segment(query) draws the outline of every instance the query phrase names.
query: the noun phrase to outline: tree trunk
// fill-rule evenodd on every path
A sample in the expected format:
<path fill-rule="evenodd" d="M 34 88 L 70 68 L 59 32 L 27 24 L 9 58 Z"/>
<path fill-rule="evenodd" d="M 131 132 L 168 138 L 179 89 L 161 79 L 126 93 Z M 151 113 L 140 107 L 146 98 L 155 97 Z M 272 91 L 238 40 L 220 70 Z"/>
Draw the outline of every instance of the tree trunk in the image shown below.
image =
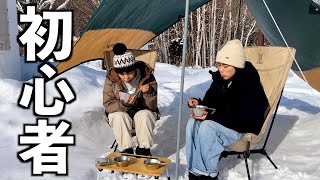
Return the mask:
<path fill-rule="evenodd" d="M 242 20 L 241 21 L 241 38 L 240 39 L 242 43 L 244 36 L 244 32 L 246 23 L 244 22 L 246 22 L 247 12 L 247 6 L 246 6 L 244 11 Z"/>
<path fill-rule="evenodd" d="M 253 21 L 250 29 L 247 35 L 245 43 L 245 48 L 247 46 L 248 42 L 248 40 L 250 36 L 251 35 L 253 30 L 254 30 L 256 22 L 255 20 L 254 23 Z"/>
<path fill-rule="evenodd" d="M 227 0 L 225 6 L 223 10 L 223 14 L 221 19 L 221 23 L 219 35 L 218 44 L 218 50 L 222 47 L 220 46 L 224 43 L 221 43 L 223 36 L 224 29 L 225 15 L 226 11 L 225 10 L 227 5 L 229 1 L 230 0 Z"/>
<path fill-rule="evenodd" d="M 196 41 L 195 48 L 196 46 L 196 53 L 195 66 L 199 66 L 200 52 L 201 44 L 200 40 L 201 42 L 201 35 L 200 37 L 201 33 L 200 35 L 201 31 L 201 10 L 200 8 L 196 10 L 197 12 L 197 26 Z"/>

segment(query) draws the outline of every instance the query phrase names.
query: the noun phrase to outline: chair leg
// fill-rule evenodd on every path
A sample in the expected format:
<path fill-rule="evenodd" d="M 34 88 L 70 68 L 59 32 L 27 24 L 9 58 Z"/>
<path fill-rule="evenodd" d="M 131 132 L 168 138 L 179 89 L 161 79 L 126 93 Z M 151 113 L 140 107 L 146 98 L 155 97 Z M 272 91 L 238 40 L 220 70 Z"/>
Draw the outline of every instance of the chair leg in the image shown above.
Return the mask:
<path fill-rule="evenodd" d="M 264 150 L 260 153 L 264 155 L 265 155 L 275 168 L 276 169 L 278 169 L 276 165 L 275 164 L 268 155 L 265 149 L 262 149 Z"/>
<path fill-rule="evenodd" d="M 263 148 L 260 149 L 248 150 L 242 153 L 236 152 L 234 151 L 224 151 L 221 155 L 219 159 L 219 162 L 222 157 L 227 157 L 229 155 L 238 155 L 238 159 L 239 158 L 241 154 L 244 156 L 245 160 L 246 167 L 248 178 L 250 180 L 251 180 L 248 164 L 248 161 L 247 160 L 251 154 L 256 154 L 258 153 L 263 155 L 267 157 L 268 159 L 272 164 L 275 168 L 276 169 L 278 169 L 274 162 L 271 159 L 268 155 L 265 149 Z"/>
<path fill-rule="evenodd" d="M 264 148 L 260 148 L 262 149 L 251 150 L 251 154 L 254 153 L 259 153 L 267 157 L 269 161 L 270 161 L 275 168 L 276 169 L 278 169 L 276 165 L 275 164 L 268 155 L 265 149 Z"/>
<path fill-rule="evenodd" d="M 219 161 L 223 158 L 226 158 L 228 155 L 227 151 L 224 151 L 220 154 Z"/>
<path fill-rule="evenodd" d="M 111 147 L 109 148 L 112 149 L 113 148 L 116 142 L 116 141 L 115 139 Z"/>
<path fill-rule="evenodd" d="M 248 164 L 247 159 L 247 155 L 245 151 L 243 154 L 243 155 L 245 159 L 246 168 L 247 172 L 248 180 L 251 180 L 250 175 Z"/>
<path fill-rule="evenodd" d="M 114 148 L 114 151 L 112 152 L 116 152 L 118 145 L 116 142 L 116 141 L 115 139 L 111 147 L 109 148 L 112 149 Z"/>
<path fill-rule="evenodd" d="M 116 145 L 113 152 L 116 152 L 118 145 L 117 143 Z"/>
<path fill-rule="evenodd" d="M 238 159 L 241 159 L 241 154 L 238 154 Z"/>

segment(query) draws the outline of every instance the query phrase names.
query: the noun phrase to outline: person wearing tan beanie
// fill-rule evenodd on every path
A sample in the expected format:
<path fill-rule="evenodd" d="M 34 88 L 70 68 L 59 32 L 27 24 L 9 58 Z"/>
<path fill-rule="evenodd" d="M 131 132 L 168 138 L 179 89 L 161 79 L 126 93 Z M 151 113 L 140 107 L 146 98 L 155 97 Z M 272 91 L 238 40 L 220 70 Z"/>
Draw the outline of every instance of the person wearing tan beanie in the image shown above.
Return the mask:
<path fill-rule="evenodd" d="M 264 122 L 264 113 L 268 106 L 268 101 L 261 84 L 259 75 L 257 71 L 251 63 L 245 60 L 245 54 L 242 44 L 240 40 L 235 39 L 226 43 L 217 54 L 216 59 L 216 66 L 219 70 L 214 72 L 210 70 L 209 72 L 212 76 L 213 81 L 210 87 L 207 91 L 203 99 L 195 98 L 188 99 L 188 104 L 190 107 L 198 105 L 203 105 L 209 108 L 202 111 L 202 116 L 194 116 L 189 119 L 186 129 L 186 144 L 187 166 L 189 173 L 189 179 L 218 179 L 218 166 L 219 158 L 225 147 L 228 147 L 243 137 L 245 133 L 251 133 L 258 134 Z"/>

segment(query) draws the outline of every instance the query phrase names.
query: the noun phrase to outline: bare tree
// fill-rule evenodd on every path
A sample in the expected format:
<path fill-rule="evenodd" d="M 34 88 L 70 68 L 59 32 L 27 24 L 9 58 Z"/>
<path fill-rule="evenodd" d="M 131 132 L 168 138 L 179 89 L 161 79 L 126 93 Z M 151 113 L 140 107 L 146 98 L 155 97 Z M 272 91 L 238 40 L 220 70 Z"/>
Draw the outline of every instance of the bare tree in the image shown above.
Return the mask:
<path fill-rule="evenodd" d="M 243 0 L 236 1 L 234 0 L 214 0 L 194 11 L 189 14 L 188 38 L 187 42 L 186 63 L 189 66 L 213 67 L 215 61 L 216 53 L 224 43 L 234 38 L 238 38 L 246 45 L 251 45 L 255 43 L 255 37 L 257 33 L 257 28 L 256 24 Z M 18 0 L 16 1 L 18 12 L 25 13 L 25 7 L 30 4 L 36 4 L 37 10 L 39 12 L 45 10 L 73 10 L 73 31 L 74 36 L 80 36 L 81 31 L 88 21 L 92 14 L 100 4 L 101 0 L 89 0 L 85 1 L 81 0 Z M 154 49 L 158 51 L 158 61 L 172 64 L 179 65 L 181 61 L 181 56 L 172 56 L 170 50 L 171 40 L 178 38 L 182 38 L 183 33 L 184 17 L 182 19 L 160 35 L 152 40 Z M 24 24 L 19 24 L 19 30 L 23 32 Z"/>
<path fill-rule="evenodd" d="M 19 13 L 24 13 L 26 6 L 31 4 L 35 4 L 37 12 L 40 12 L 44 10 L 72 10 L 73 12 L 73 23 L 74 21 L 73 28 L 74 32 L 73 32 L 75 36 L 79 36 L 81 30 L 85 25 L 89 19 L 91 15 L 99 5 L 101 1 L 102 0 L 89 0 L 85 1 L 81 0 L 18 0 L 16 1 L 17 7 L 17 9 Z M 21 32 L 24 28 L 24 25 L 20 24 L 19 25 L 19 29 Z"/>
<path fill-rule="evenodd" d="M 252 34 L 256 24 L 256 21 L 254 21 L 253 23 L 252 21 L 251 27 L 248 33 L 247 34 L 245 44 L 244 46 L 247 46 L 248 45 L 248 41 L 250 37 L 251 33 Z"/>
<path fill-rule="evenodd" d="M 208 66 L 212 67 L 214 65 L 216 53 L 221 47 L 225 43 L 230 40 L 236 38 L 240 39 L 245 45 L 254 45 L 257 28 L 255 21 L 251 16 L 246 5 L 243 0 L 238 1 L 226 0 L 214 0 L 189 14 L 189 19 L 187 53 L 186 55 L 187 59 L 186 64 L 189 66 L 200 66 L 204 67 Z M 158 36 L 162 38 L 155 38 L 154 41 L 157 46 L 156 48 L 159 54 L 159 59 L 164 59 L 168 57 L 164 54 L 169 52 L 167 50 L 168 43 L 172 38 L 181 37 L 182 33 L 183 25 L 182 21 L 180 21 L 165 32 L 167 38 L 163 38 L 163 36 Z M 179 64 L 175 59 L 171 64 Z"/>
<path fill-rule="evenodd" d="M 214 64 L 215 56 L 215 48 L 216 30 L 217 12 L 217 1 L 213 1 L 212 5 L 211 14 L 211 20 L 209 21 L 213 22 L 208 24 L 210 24 L 209 33 L 209 40 L 210 44 L 209 49 L 209 65 L 211 68 Z"/>

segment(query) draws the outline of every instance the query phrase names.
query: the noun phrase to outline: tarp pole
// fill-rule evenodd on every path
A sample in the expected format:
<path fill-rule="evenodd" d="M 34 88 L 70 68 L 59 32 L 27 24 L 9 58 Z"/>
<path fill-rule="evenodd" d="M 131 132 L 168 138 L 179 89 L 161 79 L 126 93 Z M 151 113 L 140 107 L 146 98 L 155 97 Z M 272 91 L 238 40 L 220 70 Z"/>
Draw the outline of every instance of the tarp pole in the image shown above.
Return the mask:
<path fill-rule="evenodd" d="M 178 180 L 179 174 L 179 170 L 180 160 L 179 156 L 180 148 L 180 144 L 181 122 L 182 116 L 183 102 L 184 88 L 184 84 L 185 66 L 186 56 L 187 38 L 188 22 L 189 4 L 189 0 L 186 0 L 185 13 L 184 25 L 183 38 L 183 48 L 182 55 L 181 74 L 181 78 L 180 93 L 179 112 L 178 124 L 177 137 L 176 157 L 175 178 L 177 180 Z"/>

